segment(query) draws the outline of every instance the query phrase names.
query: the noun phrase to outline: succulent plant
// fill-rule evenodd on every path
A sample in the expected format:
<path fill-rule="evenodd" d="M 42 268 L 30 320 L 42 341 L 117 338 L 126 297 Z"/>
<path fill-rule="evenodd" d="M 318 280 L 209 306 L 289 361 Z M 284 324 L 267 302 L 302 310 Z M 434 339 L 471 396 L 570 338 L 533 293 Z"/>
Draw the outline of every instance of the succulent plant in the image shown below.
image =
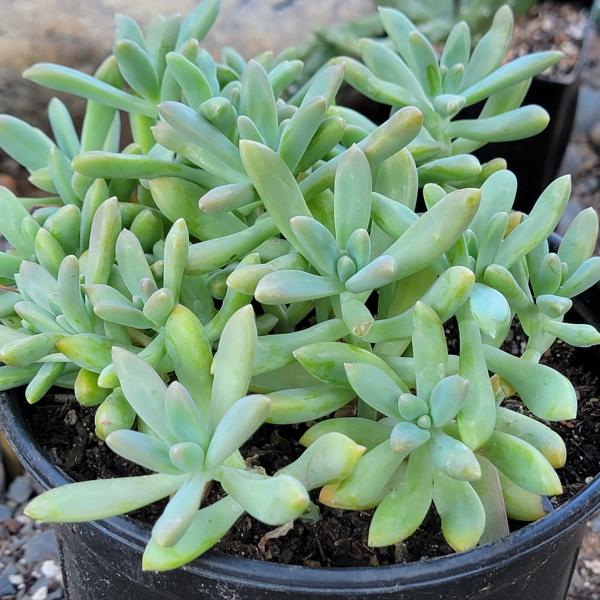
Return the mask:
<path fill-rule="evenodd" d="M 501 490 L 506 488 L 538 507 L 537 517 L 543 504 L 541 496 L 562 494 L 559 478 L 552 468 L 564 466 L 566 451 L 561 438 L 548 427 L 526 416 L 505 408 L 497 408 L 479 343 L 469 349 L 470 337 L 478 338 L 476 325 L 464 306 L 459 317 L 461 348 L 457 374 L 447 375 L 454 365 L 449 360 L 442 323 L 436 311 L 420 301 L 414 307 L 412 345 L 416 393 L 412 394 L 396 374 L 385 371 L 374 363 L 358 362 L 343 363 L 347 380 L 359 397 L 383 418 L 377 421 L 365 421 L 361 432 L 361 418 L 350 424 L 345 418 L 322 421 L 304 434 L 303 443 L 310 444 L 335 430 L 353 435 L 369 448 L 352 475 L 340 483 L 323 487 L 319 500 L 329 506 L 356 510 L 376 507 L 369 533 L 369 545 L 378 546 L 400 543 L 420 526 L 433 502 L 441 518 L 444 537 L 456 551 L 472 548 L 479 542 L 492 541 L 508 533 L 507 512 L 513 517 L 512 506 L 505 506 Z M 477 427 L 486 426 L 485 418 L 480 414 L 486 403 L 481 396 L 487 387 L 493 432 L 484 434 L 484 443 L 479 446 Z"/>
<path fill-rule="evenodd" d="M 439 513 L 445 538 L 458 551 L 508 534 L 507 518 L 530 521 L 546 514 L 546 497 L 562 491 L 556 470 L 566 462 L 564 442 L 543 422 L 573 419 L 578 405 L 572 384 L 540 360 L 557 338 L 579 347 L 600 343 L 600 334 L 591 326 L 564 322 L 573 297 L 600 281 L 600 258 L 593 256 L 598 233 L 598 216 L 590 209 L 577 216 L 554 254 L 546 241 L 564 212 L 570 193 L 570 178 L 560 177 L 545 190 L 528 216 L 512 210 L 518 182 L 501 160 L 482 167 L 469 152 L 485 142 L 533 134 L 547 118 L 537 107 L 518 108 L 530 77 L 559 58 L 556 53 L 541 53 L 500 66 L 512 26 L 511 11 L 500 9 L 490 30 L 471 54 L 467 30 L 460 24 L 450 36 L 440 62 L 426 39 L 398 12 L 385 8 L 381 16 L 398 53 L 387 42 L 361 41 L 366 66 L 348 57 L 334 58 L 300 86 L 303 68 L 293 50 L 246 59 L 227 48 L 219 63 L 198 45 L 215 18 L 218 3 L 206 0 L 187 18 L 157 19 L 145 35 L 133 20 L 120 16 L 114 54 L 93 77 L 53 65 L 34 66 L 28 78 L 87 98 L 86 116 L 79 138 L 63 106 L 53 101 L 49 115 L 56 142 L 15 118 L 0 116 L 0 145 L 30 171 L 35 182 L 53 196 L 38 201 L 0 189 L 1 231 L 12 247 L 0 255 L 0 389 L 26 385 L 26 399 L 37 403 L 54 384 L 73 389 L 78 402 L 95 411 L 97 435 L 117 453 L 154 474 L 71 485 L 39 496 L 27 510 L 31 516 L 51 521 L 96 519 L 127 512 L 172 495 L 145 551 L 144 568 L 161 570 L 183 565 L 216 544 L 244 512 L 270 525 L 319 516 L 307 493 L 318 487 L 323 504 L 353 510 L 375 508 L 370 534 L 371 545 L 397 544 L 418 529 L 432 504 Z M 308 423 L 302 456 L 270 476 L 245 464 L 240 449 L 259 427 Z M 335 101 L 344 78 L 371 96 L 394 106 L 393 115 L 379 126 Z M 521 357 L 501 349 L 517 322 L 528 340 Z M 120 149 L 116 115 L 127 112 L 134 144 Z M 459 110 L 487 98 L 482 119 L 452 120 Z M 458 354 L 449 354 L 444 327 L 455 324 Z M 204 507 L 211 485 L 217 501 Z M 416 212 L 419 188 L 426 210 Z"/>
<path fill-rule="evenodd" d="M 144 555 L 144 568 L 159 570 L 180 566 L 207 550 L 221 538 L 245 512 L 270 525 L 280 525 L 300 517 L 310 506 L 308 491 L 325 483 L 345 479 L 365 449 L 345 436 L 332 433 L 272 477 L 247 467 L 238 449 L 268 418 L 271 400 L 262 394 L 246 395 L 256 348 L 256 326 L 252 307 L 244 306 L 230 318 L 222 334 L 218 351 L 211 366 L 212 356 L 208 340 L 203 340 L 204 361 L 196 364 L 194 399 L 181 383 L 174 381 L 167 387 L 161 378 L 146 362 L 127 350 L 116 347 L 112 351 L 115 368 L 124 395 L 134 409 L 140 421 L 139 430 L 117 429 L 108 435 L 106 442 L 111 450 L 156 474 L 71 484 L 42 495 L 27 505 L 27 515 L 46 521 L 77 521 L 103 518 L 129 512 L 172 494 L 161 516 L 153 526 L 151 538 Z M 218 482 L 226 495 L 209 506 L 198 510 L 214 481 Z M 172 351 L 185 363 L 183 354 L 189 350 L 178 344 Z M 78 502 L 89 496 L 94 496 L 94 502 Z"/>

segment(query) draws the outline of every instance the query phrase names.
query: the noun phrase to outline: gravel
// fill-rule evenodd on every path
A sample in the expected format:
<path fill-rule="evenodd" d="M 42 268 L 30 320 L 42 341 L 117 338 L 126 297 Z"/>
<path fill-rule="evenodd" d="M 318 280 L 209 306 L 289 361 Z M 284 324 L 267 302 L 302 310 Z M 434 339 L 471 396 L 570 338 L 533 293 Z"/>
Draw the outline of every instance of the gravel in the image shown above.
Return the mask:
<path fill-rule="evenodd" d="M 21 475 L 16 478 L 5 492 L 0 491 L 0 600 L 60 600 L 64 598 L 55 531 L 50 526 L 37 524 L 23 514 L 23 508 L 34 492 L 33 482 L 29 476 Z"/>

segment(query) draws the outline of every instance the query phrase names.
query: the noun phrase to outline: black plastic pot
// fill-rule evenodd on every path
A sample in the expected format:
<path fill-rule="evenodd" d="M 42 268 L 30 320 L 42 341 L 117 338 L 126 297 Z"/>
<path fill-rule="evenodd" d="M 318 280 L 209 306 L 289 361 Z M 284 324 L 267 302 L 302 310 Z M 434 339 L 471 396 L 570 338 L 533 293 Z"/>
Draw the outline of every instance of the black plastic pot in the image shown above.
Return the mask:
<path fill-rule="evenodd" d="M 68 600 L 178 600 L 182 599 L 273 600 L 287 599 L 320 600 L 384 600 L 564 600 L 570 583 L 587 521 L 600 506 L 600 475 L 584 491 L 545 518 L 523 528 L 504 539 L 468 552 L 404 565 L 367 568 L 321 569 L 281 565 L 228 556 L 212 551 L 182 569 L 166 573 L 141 572 L 141 557 L 149 532 L 127 518 L 115 518 L 94 523 L 58 526 L 57 531 Z M 30 434 L 24 413 L 25 401 L 17 390 L 0 397 L 0 420 L 9 440 L 27 469 L 45 490 L 69 482 L 68 476 L 51 463 Z M 588 322 L 600 327 L 600 285 L 581 296 L 575 310 Z"/>
<path fill-rule="evenodd" d="M 556 176 L 563 159 L 574 125 L 582 73 L 586 61 L 594 27 L 593 0 L 586 0 L 577 4 L 589 7 L 590 12 L 577 62 L 571 72 L 563 77 L 552 77 L 541 75 L 534 78 L 522 105 L 535 104 L 542 106 L 550 115 L 550 123 L 544 131 L 536 136 L 520 141 L 500 143 L 490 143 L 475 153 L 483 163 L 495 157 L 502 157 L 507 160 L 508 166 L 515 174 L 519 182 L 518 192 L 515 206 L 518 210 L 529 212 L 540 194 Z"/>

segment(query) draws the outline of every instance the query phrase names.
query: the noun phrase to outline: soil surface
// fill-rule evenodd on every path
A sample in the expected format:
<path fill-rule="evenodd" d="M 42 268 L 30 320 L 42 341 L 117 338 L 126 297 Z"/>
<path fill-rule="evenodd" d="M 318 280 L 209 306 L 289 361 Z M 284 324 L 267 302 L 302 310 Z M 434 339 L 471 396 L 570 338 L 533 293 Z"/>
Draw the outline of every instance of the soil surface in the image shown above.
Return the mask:
<path fill-rule="evenodd" d="M 321 519 L 315 523 L 297 521 L 291 529 L 278 537 L 266 536 L 273 529 L 247 516 L 243 517 L 216 548 L 230 554 L 281 563 L 331 567 L 380 565 L 410 562 L 424 558 L 444 555 L 452 552 L 441 535 L 438 517 L 433 509 L 424 524 L 415 535 L 399 545 L 375 549 L 367 546 L 368 529 L 372 511 L 339 511 L 320 506 Z M 114 454 L 94 436 L 94 410 L 80 406 L 68 394 L 56 394 L 34 408 L 30 414 L 34 435 L 48 452 L 52 460 L 76 480 L 81 480 L 141 474 L 145 471 Z M 558 342 L 544 358 L 544 362 L 558 369 L 574 383 L 580 402 L 578 420 L 550 424 L 564 439 L 568 448 L 568 464 L 560 473 L 566 493 L 552 501 L 557 506 L 577 494 L 597 472 L 600 459 L 600 376 L 595 373 L 600 353 L 597 349 L 575 349 Z M 272 473 L 296 458 L 303 450 L 297 442 L 305 426 L 272 426 L 266 425 L 241 450 L 248 464 Z M 131 515 L 145 523 L 152 523 L 160 513 L 164 505 L 158 504 Z M 521 353 L 523 340 L 516 329 L 506 344 L 506 350 Z M 220 488 L 214 486 L 206 502 L 211 503 L 221 495 Z"/>
<path fill-rule="evenodd" d="M 533 5 L 529 13 L 516 21 L 513 38 L 509 52 L 509 57 L 513 58 L 535 52 L 550 50 L 561 50 L 564 54 L 563 59 L 546 72 L 544 76 L 549 78 L 558 79 L 568 76 L 576 65 L 582 45 L 589 14 L 589 9 L 585 4 L 574 2 L 560 2 L 549 0 L 545 0 Z"/>

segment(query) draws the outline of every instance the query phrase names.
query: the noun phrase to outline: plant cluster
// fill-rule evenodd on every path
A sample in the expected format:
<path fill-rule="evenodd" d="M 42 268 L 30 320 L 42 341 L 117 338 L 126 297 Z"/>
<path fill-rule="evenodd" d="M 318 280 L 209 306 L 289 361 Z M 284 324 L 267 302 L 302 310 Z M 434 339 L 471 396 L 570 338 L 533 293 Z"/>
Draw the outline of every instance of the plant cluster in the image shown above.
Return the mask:
<path fill-rule="evenodd" d="M 532 522 L 546 514 L 545 497 L 562 493 L 557 472 L 567 459 L 564 442 L 544 422 L 575 418 L 578 403 L 570 381 L 539 360 L 557 338 L 579 347 L 600 343 L 600 334 L 591 326 L 564 322 L 574 297 L 600 281 L 600 258 L 592 256 L 598 232 L 598 217 L 590 208 L 577 216 L 555 253 L 546 242 L 569 202 L 570 179 L 562 176 L 545 189 L 529 216 L 512 210 L 518 182 L 500 161 L 483 168 L 469 152 L 486 141 L 531 136 L 547 124 L 539 107 L 517 108 L 530 78 L 559 58 L 554 52 L 528 56 L 500 66 L 512 20 L 510 9 L 500 8 L 491 30 L 471 54 L 467 28 L 458 25 L 439 60 L 430 44 L 401 13 L 387 8 L 381 15 L 395 46 L 369 40 L 361 44 L 365 64 L 347 58 L 333 59 L 301 86 L 303 64 L 292 51 L 262 54 L 249 61 L 228 47 L 217 62 L 199 43 L 217 17 L 218 1 L 205 0 L 187 17 L 157 18 L 145 34 L 133 20 L 119 16 L 114 51 L 92 77 L 58 65 L 35 65 L 24 74 L 32 81 L 88 99 L 80 135 L 61 101 L 50 102 L 49 117 L 54 139 L 12 116 L 0 116 L 0 146 L 31 172 L 30 180 L 48 196 L 19 199 L 2 187 L 0 231 L 12 248 L 0 255 L 0 360 L 0 389 L 26 385 L 26 401 L 37 403 L 53 385 L 72 389 L 79 403 L 96 409 L 96 433 L 113 451 L 153 473 L 149 475 L 75 483 L 45 493 L 31 502 L 26 514 L 45 521 L 81 521 L 117 516 L 170 496 L 143 556 L 145 569 L 164 570 L 185 564 L 217 543 L 245 512 L 271 526 L 320 515 L 308 492 L 318 489 L 321 504 L 351 510 L 375 509 L 368 541 L 375 546 L 399 543 L 417 530 L 432 505 L 440 515 L 444 537 L 457 552 L 508 534 L 508 518 Z M 307 424 L 301 457 L 274 474 L 245 463 L 240 450 L 258 428 L 272 424 Z M 380 126 L 335 101 L 344 79 L 396 108 Z M 517 319 L 528 341 L 521 357 L 500 349 Z M 463 107 L 487 98 L 482 118 L 451 120 Z M 449 354 L 444 323 L 458 323 L 459 353 Z M 121 149 L 121 113 L 127 114 L 132 143 Z M 516 394 L 527 412 L 504 400 Z M 421 188 L 426 210 L 415 210 Z M 341 408 L 356 416 L 331 417 Z"/>

